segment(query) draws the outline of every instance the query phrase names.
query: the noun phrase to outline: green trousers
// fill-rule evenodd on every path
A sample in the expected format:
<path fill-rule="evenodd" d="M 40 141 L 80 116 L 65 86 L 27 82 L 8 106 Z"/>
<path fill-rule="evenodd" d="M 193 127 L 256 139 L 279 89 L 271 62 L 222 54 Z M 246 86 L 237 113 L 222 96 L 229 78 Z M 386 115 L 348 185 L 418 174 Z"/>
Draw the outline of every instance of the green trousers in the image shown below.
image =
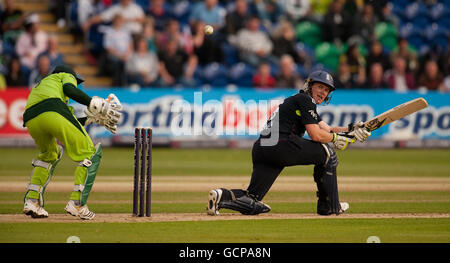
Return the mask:
<path fill-rule="evenodd" d="M 78 163 L 86 159 L 90 159 L 96 150 L 91 139 L 81 124 L 81 129 L 77 128 L 74 124 L 58 113 L 54 112 L 45 112 L 25 123 L 29 133 L 34 140 L 40 152 L 36 159 L 47 163 L 56 164 L 58 157 L 58 148 L 57 139 L 65 148 L 67 153 L 72 160 Z M 31 178 L 31 184 L 35 185 L 39 185 L 45 188 L 46 185 L 50 179 L 50 170 L 39 166 L 35 166 Z M 76 167 L 74 175 L 74 185 L 84 184 L 87 174 L 87 168 L 80 165 Z M 30 198 L 39 199 L 39 193 L 35 191 L 31 190 L 27 193 L 26 198 Z M 73 191 L 70 196 L 70 200 L 80 200 L 80 191 Z"/>

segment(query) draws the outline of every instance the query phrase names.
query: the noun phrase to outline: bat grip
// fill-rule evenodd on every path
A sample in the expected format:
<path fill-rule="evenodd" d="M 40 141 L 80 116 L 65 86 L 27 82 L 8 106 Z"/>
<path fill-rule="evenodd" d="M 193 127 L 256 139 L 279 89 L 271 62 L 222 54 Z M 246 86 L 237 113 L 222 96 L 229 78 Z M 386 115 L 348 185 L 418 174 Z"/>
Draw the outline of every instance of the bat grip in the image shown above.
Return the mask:
<path fill-rule="evenodd" d="M 353 139 L 354 138 L 356 137 L 351 133 L 353 132 L 348 131 L 346 132 L 337 133 L 337 135 L 342 136 Z"/>

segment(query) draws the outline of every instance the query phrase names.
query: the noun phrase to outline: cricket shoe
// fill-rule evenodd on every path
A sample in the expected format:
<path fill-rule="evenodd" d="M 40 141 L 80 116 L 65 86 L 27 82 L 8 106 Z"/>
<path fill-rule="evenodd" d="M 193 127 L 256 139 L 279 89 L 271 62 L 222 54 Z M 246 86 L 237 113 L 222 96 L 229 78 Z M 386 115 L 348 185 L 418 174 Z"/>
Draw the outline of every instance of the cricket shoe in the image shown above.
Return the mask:
<path fill-rule="evenodd" d="M 208 203 L 206 208 L 208 216 L 209 215 L 213 215 L 211 216 L 218 215 L 219 215 L 219 208 L 218 206 L 220 201 L 222 197 L 223 191 L 222 189 L 214 189 L 209 192 L 209 198 Z"/>
<path fill-rule="evenodd" d="M 339 213 L 343 213 L 349 209 L 349 203 L 345 202 L 341 202 L 340 205 L 341 207 Z"/>
<path fill-rule="evenodd" d="M 77 216 L 82 219 L 85 220 L 90 220 L 94 219 L 95 215 L 95 213 L 89 210 L 87 205 L 82 206 L 78 205 L 75 204 L 74 200 L 70 200 L 66 206 L 65 209 L 66 212 L 73 216 Z"/>
<path fill-rule="evenodd" d="M 271 211 L 271 207 L 263 202 L 258 200 L 255 196 L 250 194 L 246 194 L 246 195 L 240 197 L 236 199 L 236 202 L 239 203 L 238 205 L 240 208 L 239 212 L 244 215 L 257 215 L 263 213 L 267 213 Z"/>
<path fill-rule="evenodd" d="M 334 214 L 338 215 L 343 213 L 347 211 L 349 208 L 349 204 L 346 202 L 340 202 L 339 204 L 340 206 L 337 212 L 334 212 L 332 211 L 328 202 L 321 200 L 319 200 L 317 204 L 317 214 L 325 216 L 328 216 Z"/>
<path fill-rule="evenodd" d="M 48 217 L 48 213 L 44 208 L 39 205 L 39 200 L 27 198 L 25 201 L 24 206 L 23 213 L 27 215 L 29 215 L 33 218 L 46 218 Z"/>

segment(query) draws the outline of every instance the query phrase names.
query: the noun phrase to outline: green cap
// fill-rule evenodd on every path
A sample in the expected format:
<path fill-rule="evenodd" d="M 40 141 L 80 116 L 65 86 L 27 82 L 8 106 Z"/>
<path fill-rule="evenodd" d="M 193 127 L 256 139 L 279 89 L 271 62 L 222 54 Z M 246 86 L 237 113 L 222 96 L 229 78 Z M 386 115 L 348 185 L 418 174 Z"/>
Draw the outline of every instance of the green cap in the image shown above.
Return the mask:
<path fill-rule="evenodd" d="M 52 73 L 53 74 L 57 73 L 61 73 L 62 72 L 71 74 L 76 78 L 77 82 L 77 84 L 80 84 L 84 82 L 84 80 L 80 75 L 75 72 L 71 66 L 67 65 L 60 65 L 56 67 L 55 68 Z"/>

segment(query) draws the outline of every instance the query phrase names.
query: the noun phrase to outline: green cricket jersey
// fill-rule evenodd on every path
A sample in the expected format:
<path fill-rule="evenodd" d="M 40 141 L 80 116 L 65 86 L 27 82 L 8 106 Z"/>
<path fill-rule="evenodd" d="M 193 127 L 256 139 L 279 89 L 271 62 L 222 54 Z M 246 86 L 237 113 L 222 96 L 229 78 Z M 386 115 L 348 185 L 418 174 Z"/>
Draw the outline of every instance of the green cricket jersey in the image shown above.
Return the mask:
<path fill-rule="evenodd" d="M 89 105 L 91 98 L 77 87 L 77 83 L 76 79 L 72 74 L 62 72 L 60 73 L 50 74 L 39 82 L 31 91 L 28 98 L 23 117 L 24 125 L 25 126 L 26 122 L 44 112 L 52 111 L 60 113 L 62 115 L 72 122 L 78 127 L 79 125 L 73 115 L 73 108 L 68 106 L 69 98 L 71 98 L 84 105 Z"/>
<path fill-rule="evenodd" d="M 72 74 L 66 73 L 57 73 L 55 74 L 51 74 L 43 79 L 31 90 L 25 109 L 28 109 L 34 105 L 47 99 L 52 98 L 58 98 L 66 104 L 68 103 L 69 98 L 64 94 L 63 89 L 64 84 L 71 84 L 76 87 L 77 86 L 77 82 L 75 78 Z"/>

